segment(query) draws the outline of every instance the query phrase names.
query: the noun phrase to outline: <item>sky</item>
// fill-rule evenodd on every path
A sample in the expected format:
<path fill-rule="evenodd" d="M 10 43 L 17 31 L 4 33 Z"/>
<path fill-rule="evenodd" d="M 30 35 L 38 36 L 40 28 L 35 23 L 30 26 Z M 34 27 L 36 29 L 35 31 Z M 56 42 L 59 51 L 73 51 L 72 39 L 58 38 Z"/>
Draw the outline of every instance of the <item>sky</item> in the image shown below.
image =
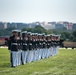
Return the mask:
<path fill-rule="evenodd" d="M 50 22 L 55 21 L 67 21 L 76 23 L 76 0 L 0 0 L 0 21 L 7 22 L 22 22 L 29 23 L 37 21 L 43 22 L 44 21 Z"/>

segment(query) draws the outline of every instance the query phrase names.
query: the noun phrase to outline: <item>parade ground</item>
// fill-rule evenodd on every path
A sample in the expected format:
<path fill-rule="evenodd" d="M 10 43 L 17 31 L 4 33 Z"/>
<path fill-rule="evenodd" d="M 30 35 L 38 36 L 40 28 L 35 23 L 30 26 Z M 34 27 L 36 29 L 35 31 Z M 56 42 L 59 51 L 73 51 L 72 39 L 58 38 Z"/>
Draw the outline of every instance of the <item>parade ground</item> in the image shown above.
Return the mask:
<path fill-rule="evenodd" d="M 0 50 L 0 75 L 76 75 L 76 49 L 69 49 L 61 48 L 60 47 L 59 52 L 56 56 L 52 56 L 49 58 L 42 59 L 34 62 L 28 63 L 24 65 L 21 65 L 15 68 L 11 68 L 10 65 L 10 54 L 7 48 L 5 48 L 1 47 Z"/>

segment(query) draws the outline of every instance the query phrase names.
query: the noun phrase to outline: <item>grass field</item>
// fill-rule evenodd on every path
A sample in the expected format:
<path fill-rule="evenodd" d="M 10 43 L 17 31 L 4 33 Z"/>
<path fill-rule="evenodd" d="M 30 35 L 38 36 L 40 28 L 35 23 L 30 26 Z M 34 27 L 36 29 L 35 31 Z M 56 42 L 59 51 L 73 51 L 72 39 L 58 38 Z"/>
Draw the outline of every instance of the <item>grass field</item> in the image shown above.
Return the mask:
<path fill-rule="evenodd" d="M 26 65 L 22 65 L 15 68 L 11 68 L 10 65 L 9 53 L 7 49 L 8 48 L 0 48 L 0 75 L 76 75 L 76 49 L 72 50 L 73 49 L 60 49 L 58 55 L 54 56 L 51 57 L 47 59 L 43 59 L 35 62 L 24 64 Z"/>

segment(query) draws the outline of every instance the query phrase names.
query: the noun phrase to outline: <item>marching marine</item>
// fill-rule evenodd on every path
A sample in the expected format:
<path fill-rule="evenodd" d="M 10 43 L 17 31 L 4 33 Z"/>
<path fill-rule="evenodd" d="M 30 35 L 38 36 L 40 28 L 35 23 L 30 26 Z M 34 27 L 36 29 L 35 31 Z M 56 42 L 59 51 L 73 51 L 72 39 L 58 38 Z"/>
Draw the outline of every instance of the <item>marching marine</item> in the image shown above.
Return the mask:
<path fill-rule="evenodd" d="M 20 37 L 19 36 L 20 30 L 12 30 L 12 36 L 10 36 L 8 44 L 8 50 L 10 50 L 10 55 L 11 63 L 11 67 L 15 67 L 21 64 L 19 64 L 18 56 L 18 52 L 20 48 L 20 41 L 19 43 Z"/>

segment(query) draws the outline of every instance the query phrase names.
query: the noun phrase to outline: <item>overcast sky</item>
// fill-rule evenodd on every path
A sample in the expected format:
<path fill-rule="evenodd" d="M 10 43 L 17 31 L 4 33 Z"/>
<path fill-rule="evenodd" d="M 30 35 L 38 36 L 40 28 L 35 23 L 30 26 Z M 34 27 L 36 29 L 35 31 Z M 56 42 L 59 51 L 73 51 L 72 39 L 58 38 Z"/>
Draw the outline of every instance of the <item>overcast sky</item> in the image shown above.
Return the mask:
<path fill-rule="evenodd" d="M 39 21 L 41 22 L 44 21 L 64 21 L 75 22 L 76 24 L 76 0 L 0 0 L 0 21 L 11 22 L 27 22 L 25 23 Z"/>

